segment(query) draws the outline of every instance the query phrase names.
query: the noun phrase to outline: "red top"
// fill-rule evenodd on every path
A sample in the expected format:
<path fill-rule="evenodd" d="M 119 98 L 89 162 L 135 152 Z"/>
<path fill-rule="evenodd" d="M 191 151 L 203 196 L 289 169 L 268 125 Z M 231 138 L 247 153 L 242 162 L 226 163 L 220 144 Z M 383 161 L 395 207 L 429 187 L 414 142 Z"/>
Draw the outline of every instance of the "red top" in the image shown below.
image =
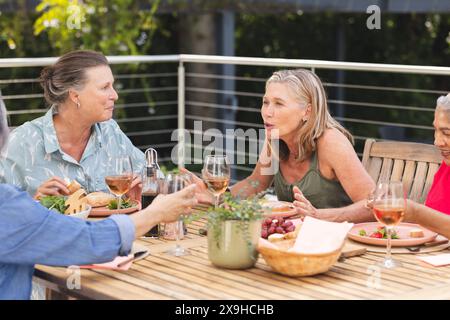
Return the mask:
<path fill-rule="evenodd" d="M 443 162 L 434 177 L 433 183 L 427 197 L 425 204 L 426 206 L 444 213 L 450 215 L 450 167 Z"/>

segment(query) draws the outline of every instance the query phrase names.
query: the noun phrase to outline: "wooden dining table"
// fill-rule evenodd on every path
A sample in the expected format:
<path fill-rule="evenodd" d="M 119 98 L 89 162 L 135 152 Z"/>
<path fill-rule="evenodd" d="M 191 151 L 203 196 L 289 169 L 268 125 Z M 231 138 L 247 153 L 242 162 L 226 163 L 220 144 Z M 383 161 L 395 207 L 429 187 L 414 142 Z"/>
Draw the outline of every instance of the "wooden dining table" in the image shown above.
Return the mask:
<path fill-rule="evenodd" d="M 291 300 L 328 299 L 450 299 L 450 267 L 433 267 L 418 260 L 416 254 L 396 254 L 395 258 L 403 263 L 401 267 L 391 270 L 380 269 L 377 265 L 384 257 L 383 253 L 367 252 L 362 255 L 340 259 L 326 273 L 305 277 L 289 277 L 275 273 L 260 256 L 254 268 L 243 270 L 232 270 L 219 268 L 212 265 L 208 258 L 207 247 L 207 238 L 200 232 L 205 226 L 205 221 L 201 220 L 188 224 L 188 232 L 181 243 L 191 254 L 179 257 L 168 255 L 165 251 L 175 245 L 174 241 L 142 238 L 135 242 L 141 247 L 145 247 L 150 253 L 147 257 L 133 263 L 128 271 L 120 271 L 93 269 L 80 269 L 80 286 L 71 290 L 67 284 L 70 274 L 65 267 L 36 266 L 34 280 L 47 287 L 50 293 L 49 298 L 58 299 L 175 299 L 179 300 L 192 299 L 197 300 L 215 299 L 272 300 L 287 299 Z M 448 249 L 442 251 L 425 254 L 430 255 L 450 253 Z"/>

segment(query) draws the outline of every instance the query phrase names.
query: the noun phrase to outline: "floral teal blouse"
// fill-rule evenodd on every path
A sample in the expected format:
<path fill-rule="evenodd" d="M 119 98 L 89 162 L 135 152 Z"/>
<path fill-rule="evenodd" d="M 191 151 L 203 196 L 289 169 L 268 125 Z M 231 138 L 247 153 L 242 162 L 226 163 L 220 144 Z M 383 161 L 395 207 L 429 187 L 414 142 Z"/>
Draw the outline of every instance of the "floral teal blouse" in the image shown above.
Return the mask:
<path fill-rule="evenodd" d="M 104 181 L 107 159 L 112 156 L 127 155 L 131 157 L 134 172 L 140 173 L 145 163 L 144 153 L 135 147 L 113 119 L 103 122 L 94 125 L 90 138 L 79 163 L 61 150 L 57 137 L 53 121 L 53 115 L 58 112 L 53 106 L 45 115 L 30 122 L 26 122 L 11 132 L 7 145 L 0 157 L 0 182 L 15 185 L 33 195 L 41 184 L 53 176 L 57 176 L 62 178 L 75 179 L 89 192 L 102 190 L 106 191 L 107 187 Z"/>

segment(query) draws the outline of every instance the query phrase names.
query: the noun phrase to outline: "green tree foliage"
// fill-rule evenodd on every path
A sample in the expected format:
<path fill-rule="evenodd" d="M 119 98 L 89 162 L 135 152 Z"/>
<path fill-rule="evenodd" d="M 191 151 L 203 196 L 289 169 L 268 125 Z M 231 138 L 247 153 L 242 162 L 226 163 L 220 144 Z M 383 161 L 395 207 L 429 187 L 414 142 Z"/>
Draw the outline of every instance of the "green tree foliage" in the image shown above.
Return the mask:
<path fill-rule="evenodd" d="M 41 0 L 35 9 L 30 11 L 26 0 L 16 0 L 14 9 L 0 15 L 0 57 L 24 57 L 57 56 L 74 49 L 87 49 L 100 51 L 107 55 L 128 55 L 151 54 L 154 34 L 163 39 L 170 37 L 171 33 L 161 26 L 160 21 L 167 17 L 155 16 L 161 0 L 136 1 L 132 0 Z M 172 80 L 170 84 L 160 84 L 168 79 L 151 78 L 137 75 L 149 73 L 150 68 L 155 72 L 167 72 L 166 66 L 147 64 L 121 64 L 112 66 L 116 79 L 115 84 L 120 96 L 116 114 L 116 118 L 131 117 L 144 117 L 153 114 L 164 114 L 174 111 L 167 108 L 155 110 L 154 100 L 165 100 L 156 94 L 151 93 L 151 88 L 163 85 L 173 85 Z M 10 84 L 0 84 L 3 95 L 34 94 L 41 94 L 42 90 L 36 82 L 19 82 Z M 41 68 L 12 68 L 0 70 L 0 79 L 36 79 L 39 75 Z M 46 109 L 42 96 L 37 98 L 17 99 L 13 98 L 6 101 L 9 111 L 28 109 Z M 10 116 L 11 125 L 17 125 L 41 115 L 40 113 L 21 113 Z M 148 123 L 120 122 L 125 131 L 129 125 L 136 131 L 148 129 Z M 154 121 L 152 125 L 156 129 L 166 127 L 167 123 Z M 138 108 L 120 108 L 125 104 L 137 104 L 143 106 Z M 173 49 L 168 50 L 160 43 L 156 46 L 173 54 Z M 138 144 L 145 145 L 148 141 L 139 141 Z M 5 5 L 9 0 L 0 0 Z M 138 136 L 138 140 L 143 140 L 144 136 Z"/>
<path fill-rule="evenodd" d="M 17 56 L 21 57 L 26 55 L 26 51 L 23 44 L 33 38 L 32 33 L 29 31 L 32 30 L 31 20 L 26 10 L 26 0 L 17 0 L 16 3 L 18 9 L 15 14 L 0 11 L 0 57 Z M 7 0 L 0 0 L 0 4 L 5 4 Z"/>
<path fill-rule="evenodd" d="M 273 10 L 265 10 L 271 14 L 258 14 L 258 8 L 246 14 L 239 13 L 241 3 L 223 0 L 221 4 L 236 3 L 236 56 L 243 56 L 330 60 L 338 60 L 337 50 L 339 39 L 337 30 L 342 30 L 345 40 L 344 61 L 450 66 L 450 14 L 381 14 L 381 30 L 368 30 L 366 26 L 367 13 L 356 14 L 328 12 L 303 13 L 299 11 L 291 13 L 280 13 L 281 1 L 275 3 Z M 170 54 L 179 53 L 178 37 L 182 33 L 177 11 L 185 8 L 220 9 L 216 1 L 205 0 L 185 1 L 166 15 L 155 12 L 161 1 L 111 0 L 42 0 L 34 11 L 26 7 L 27 0 L 0 0 L 0 4 L 14 3 L 15 11 L 0 12 L 0 57 L 31 57 L 54 56 L 79 48 L 99 50 L 108 55 L 143 54 Z M 343 100 L 351 101 L 415 107 L 429 110 L 433 108 L 439 91 L 448 90 L 448 77 L 361 72 L 345 72 L 343 81 L 347 84 L 354 85 L 388 86 L 412 89 L 408 92 L 343 88 Z M 176 101 L 176 91 L 149 91 L 161 87 L 176 87 L 176 76 L 143 76 L 149 73 L 176 73 L 176 64 L 142 64 L 138 65 L 112 65 L 120 97 L 118 105 L 140 104 L 127 109 L 127 117 L 176 114 L 176 104 L 156 108 L 153 101 Z M 376 108 L 369 105 L 343 104 L 345 117 L 431 126 L 433 113 L 391 108 Z M 262 78 L 258 81 L 237 81 L 236 90 L 264 93 L 264 81 L 276 68 L 237 66 L 238 75 Z M 0 82 L 3 95 L 35 94 L 42 92 L 37 82 L 5 84 Z M 122 122 L 123 129 L 127 123 L 132 131 L 175 128 L 176 120 L 158 121 Z M 0 79 L 36 79 L 41 68 L 12 68 L 0 70 Z M 337 71 L 316 70 L 318 74 L 327 85 L 326 89 L 330 100 L 337 100 L 339 91 L 335 85 L 338 81 Z M 24 99 L 11 99 L 6 101 L 9 110 L 44 108 L 42 97 Z M 379 126 L 344 121 L 345 126 L 358 136 L 373 136 L 380 137 Z M 138 146 L 170 141 L 167 135 L 137 136 L 131 137 Z M 429 142 L 432 138 L 432 130 L 407 129 L 406 137 Z M 261 98 L 238 96 L 240 106 L 260 108 Z M 12 124 L 16 125 L 40 115 L 28 113 L 11 116 Z M 245 122 L 259 121 L 254 113 L 239 111 L 237 120 Z M 336 113 L 338 105 L 330 102 L 331 110 Z M 424 93 L 413 89 L 431 90 Z M 121 108 L 119 117 L 125 114 Z"/>
<path fill-rule="evenodd" d="M 338 55 L 338 42 L 344 37 L 344 61 L 378 63 L 450 66 L 450 14 L 381 14 L 381 30 L 368 30 L 366 26 L 367 14 L 346 14 L 329 12 L 311 13 L 297 13 L 257 15 L 251 14 L 242 14 L 237 16 L 236 29 L 236 55 L 263 57 L 327 60 L 335 61 L 341 59 Z M 362 105 L 342 104 L 345 117 L 381 121 L 431 126 L 436 98 L 440 95 L 436 91 L 448 91 L 448 77 L 405 74 L 399 74 L 368 72 L 344 72 L 343 83 L 353 85 L 362 85 L 383 87 L 387 86 L 410 89 L 409 91 L 393 90 L 375 90 L 344 88 L 341 92 L 344 101 L 355 101 Z M 360 137 L 358 149 L 362 150 L 362 139 L 367 136 L 382 137 L 379 125 L 368 125 L 364 123 L 344 122 L 345 126 Z M 315 70 L 326 85 L 326 90 L 330 100 L 338 100 L 338 75 L 337 71 Z M 256 77 L 267 79 L 276 68 L 258 68 L 239 66 L 237 70 L 240 75 Z M 413 140 L 430 142 L 433 138 L 433 130 L 406 129 L 405 136 Z M 237 91 L 263 92 L 264 86 L 259 82 L 238 82 Z M 239 105 L 260 107 L 260 99 L 248 97 L 240 97 Z M 392 107 L 378 108 L 370 106 L 371 103 L 400 106 L 410 106 L 429 111 L 398 109 Z M 254 114 L 239 112 L 239 121 L 245 121 L 254 118 Z M 338 104 L 331 102 L 330 106 L 332 111 L 336 111 Z M 422 92 L 418 90 L 430 90 L 430 92 Z M 338 30 L 342 32 L 340 38 Z"/>
<path fill-rule="evenodd" d="M 145 53 L 150 46 L 152 37 L 158 26 L 158 21 L 155 16 L 160 0 L 152 1 L 150 10 L 142 10 L 138 1 L 126 0 L 42 0 L 36 9 L 40 15 L 34 23 L 34 34 L 38 35 L 43 32 L 48 33 L 51 45 L 61 52 L 65 52 L 77 48 L 83 48 L 101 51 L 111 55 L 119 55 L 128 54 L 135 55 Z"/>

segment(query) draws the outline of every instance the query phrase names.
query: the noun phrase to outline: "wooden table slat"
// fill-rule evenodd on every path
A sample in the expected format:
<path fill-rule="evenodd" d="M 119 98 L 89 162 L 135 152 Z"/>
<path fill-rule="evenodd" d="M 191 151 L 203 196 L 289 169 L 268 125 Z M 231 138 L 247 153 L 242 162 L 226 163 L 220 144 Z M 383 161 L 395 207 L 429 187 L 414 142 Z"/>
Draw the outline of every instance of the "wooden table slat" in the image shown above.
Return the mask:
<path fill-rule="evenodd" d="M 296 278 L 293 286 L 291 286 L 291 282 L 289 277 L 285 277 L 283 276 L 281 280 L 277 280 L 276 282 L 278 286 L 283 285 L 290 288 L 292 290 L 297 289 L 297 291 L 300 286 L 303 289 L 310 290 L 310 294 L 315 293 L 316 296 L 325 299 L 328 295 L 328 298 L 340 299 L 345 298 L 350 299 L 354 299 L 358 297 L 347 294 L 343 292 L 333 290 L 328 287 L 327 288 L 316 286 L 311 285 L 304 281 L 304 278 Z M 278 277 L 270 272 L 263 275 L 257 275 L 257 277 L 252 277 L 250 273 L 243 273 L 243 275 L 253 280 L 254 278 L 256 281 L 267 282 L 269 277 L 273 281 Z M 231 273 L 242 272 L 240 271 L 230 270 Z M 194 248 L 197 250 L 200 248 Z M 270 290 L 271 287 L 267 288 Z"/>
<path fill-rule="evenodd" d="M 168 274 L 181 274 L 185 279 L 191 281 L 185 285 L 189 285 L 192 283 L 199 285 L 208 285 L 209 288 L 216 290 L 220 290 L 229 294 L 231 299 L 256 299 L 257 297 L 246 287 L 238 288 L 241 286 L 228 286 L 228 283 L 216 275 L 205 272 L 201 273 L 188 265 L 184 264 L 183 266 L 175 262 L 160 257 L 156 257 L 155 262 L 148 266 L 153 267 L 157 263 L 164 268 L 159 269 L 164 271 Z M 265 298 L 275 298 L 270 295 Z"/>
<path fill-rule="evenodd" d="M 266 299 L 276 299 L 277 295 L 270 291 L 271 287 L 267 286 L 261 285 L 255 281 L 249 281 L 243 282 L 241 277 L 233 275 L 232 271 L 218 269 L 209 264 L 206 265 L 198 264 L 192 261 L 185 260 L 183 264 L 184 265 L 176 264 L 170 266 L 175 267 L 180 270 L 183 270 L 192 274 L 196 274 L 200 277 L 210 278 L 211 282 L 211 286 L 218 283 L 234 288 L 239 289 L 240 295 L 244 294 L 248 296 L 249 299 L 257 299 L 258 297 Z M 264 289 L 264 291 L 259 292 L 255 292 L 255 289 Z M 166 260 L 172 260 L 172 257 L 162 257 Z M 192 256 L 186 256 L 186 258 L 191 257 L 192 259 Z"/>
<path fill-rule="evenodd" d="M 70 290 L 66 288 L 67 275 L 66 268 L 59 268 L 43 266 L 36 266 L 35 277 L 64 294 L 70 294 L 77 298 L 96 299 L 255 299 L 271 300 L 286 299 L 400 299 L 450 298 L 450 267 L 436 268 L 424 265 L 412 254 L 394 254 L 395 258 L 403 263 L 403 267 L 392 270 L 380 270 L 380 287 L 376 288 L 369 285 L 372 267 L 383 260 L 384 254 L 368 252 L 361 256 L 347 258 L 343 261 L 339 261 L 325 274 L 307 277 L 288 277 L 274 273 L 261 257 L 254 268 L 246 270 L 230 270 L 214 267 L 208 259 L 206 238 L 199 235 L 199 230 L 205 227 L 205 218 L 187 225 L 188 234 L 180 243 L 192 253 L 182 257 L 176 257 L 165 254 L 167 250 L 175 245 L 174 241 L 144 238 L 137 240 L 138 245 L 147 247 L 151 254 L 144 259 L 133 263 L 131 269 L 125 272 L 106 270 L 81 270 L 81 290 Z M 405 170 L 415 170 L 414 164 L 406 162 Z M 393 164 L 385 163 L 385 170 L 390 169 Z M 398 165 L 395 161 L 392 167 L 400 172 Z M 441 254 L 442 251 L 426 255 Z"/>
<path fill-rule="evenodd" d="M 400 267 L 396 270 L 382 270 L 383 274 L 395 277 L 398 279 L 402 279 L 406 283 L 410 285 L 413 284 L 419 287 L 436 284 L 436 281 L 431 281 L 425 278 L 420 275 L 417 275 L 417 272 L 412 272 L 404 267 Z M 352 262 L 356 265 L 363 267 L 369 265 L 371 260 L 363 258 L 355 258 Z"/>

